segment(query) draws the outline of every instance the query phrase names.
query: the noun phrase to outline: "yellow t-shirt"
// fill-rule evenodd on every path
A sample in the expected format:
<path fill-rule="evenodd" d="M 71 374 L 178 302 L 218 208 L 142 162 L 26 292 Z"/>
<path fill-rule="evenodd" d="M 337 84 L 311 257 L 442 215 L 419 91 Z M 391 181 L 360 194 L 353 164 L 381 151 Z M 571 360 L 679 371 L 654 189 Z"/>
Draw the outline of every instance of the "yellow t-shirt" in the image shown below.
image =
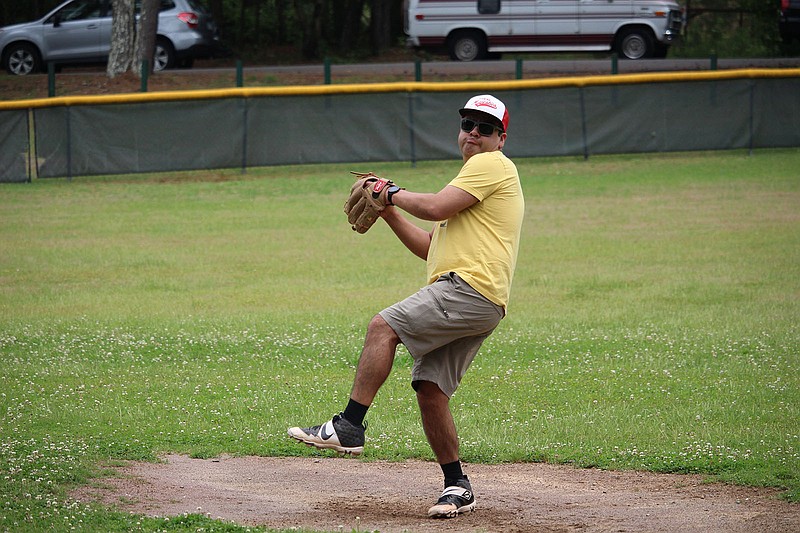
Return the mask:
<path fill-rule="evenodd" d="M 524 210 L 524 200 L 516 166 L 500 151 L 475 154 L 464 165 L 459 173 L 450 183 L 477 198 L 478 202 L 447 220 L 436 224 L 428 254 L 427 269 L 429 284 L 445 273 L 455 272 L 473 288 L 495 304 L 506 308 L 509 300 L 510 288 L 516 263 Z"/>

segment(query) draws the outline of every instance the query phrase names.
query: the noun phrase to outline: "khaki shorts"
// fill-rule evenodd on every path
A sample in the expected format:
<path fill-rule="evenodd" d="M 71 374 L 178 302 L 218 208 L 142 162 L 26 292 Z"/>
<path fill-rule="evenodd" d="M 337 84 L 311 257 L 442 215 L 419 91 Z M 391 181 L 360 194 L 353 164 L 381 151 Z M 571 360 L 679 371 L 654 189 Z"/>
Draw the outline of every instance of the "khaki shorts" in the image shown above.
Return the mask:
<path fill-rule="evenodd" d="M 414 359 L 412 371 L 412 385 L 416 389 L 418 381 L 429 381 L 437 384 L 448 397 L 452 396 L 483 342 L 494 330 L 504 315 L 504 310 L 481 295 L 454 273 L 449 273 L 402 301 L 383 310 L 379 314 L 393 329 Z"/>

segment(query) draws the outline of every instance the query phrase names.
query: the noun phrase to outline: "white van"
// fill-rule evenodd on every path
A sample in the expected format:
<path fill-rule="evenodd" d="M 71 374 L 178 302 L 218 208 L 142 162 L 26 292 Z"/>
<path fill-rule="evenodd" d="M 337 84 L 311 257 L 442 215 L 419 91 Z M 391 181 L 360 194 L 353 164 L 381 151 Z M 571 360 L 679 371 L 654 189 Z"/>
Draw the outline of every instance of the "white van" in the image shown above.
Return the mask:
<path fill-rule="evenodd" d="M 678 38 L 683 25 L 683 12 L 675 0 L 404 0 L 405 24 L 409 45 L 425 49 L 448 50 L 452 59 L 466 61 L 495 57 L 504 52 L 616 51 L 621 58 L 634 59 L 666 56 L 668 46 Z"/>

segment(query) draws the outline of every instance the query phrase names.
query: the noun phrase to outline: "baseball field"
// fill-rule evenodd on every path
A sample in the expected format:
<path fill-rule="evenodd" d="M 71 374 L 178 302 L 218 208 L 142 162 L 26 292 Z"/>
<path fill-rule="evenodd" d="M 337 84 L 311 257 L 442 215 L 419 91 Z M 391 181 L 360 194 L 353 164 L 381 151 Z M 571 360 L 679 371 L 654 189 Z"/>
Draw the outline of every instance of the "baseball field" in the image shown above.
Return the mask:
<path fill-rule="evenodd" d="M 380 223 L 363 236 L 351 231 L 341 210 L 354 171 L 374 171 L 414 191 L 435 192 L 457 174 L 458 161 L 435 162 L 275 167 L 261 169 L 43 180 L 0 188 L 0 531 L 198 531 L 257 530 L 197 513 L 165 521 L 73 499 L 71 491 L 107 474 L 123 460 L 154 461 L 169 453 L 209 459 L 225 456 L 306 457 L 321 455 L 286 438 L 287 426 L 320 423 L 344 407 L 368 320 L 378 311 L 424 285 L 424 266 Z M 741 487 L 769 487 L 797 513 L 800 488 L 800 149 L 741 151 L 516 160 L 526 196 L 526 219 L 508 316 L 487 343 L 452 401 L 464 460 L 470 464 L 549 463 L 601 469 L 699 475 Z M 408 380 L 411 358 L 400 348 L 394 370 L 369 413 L 366 452 L 357 462 L 432 460 Z"/>

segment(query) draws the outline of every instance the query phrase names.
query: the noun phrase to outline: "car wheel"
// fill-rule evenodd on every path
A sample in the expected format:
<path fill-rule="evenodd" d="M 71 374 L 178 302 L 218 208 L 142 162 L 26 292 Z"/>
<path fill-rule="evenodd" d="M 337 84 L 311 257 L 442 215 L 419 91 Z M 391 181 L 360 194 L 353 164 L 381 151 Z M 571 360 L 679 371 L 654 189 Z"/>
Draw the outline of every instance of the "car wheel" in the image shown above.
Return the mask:
<path fill-rule="evenodd" d="M 627 59 L 640 59 L 650 57 L 654 54 L 654 48 L 653 39 L 648 30 L 644 29 L 632 28 L 621 33 L 618 39 L 617 51 L 620 56 Z"/>
<path fill-rule="evenodd" d="M 449 44 L 450 57 L 454 60 L 463 61 L 470 61 L 484 59 L 487 54 L 487 49 L 485 36 L 481 32 L 475 31 L 463 31 L 453 35 L 450 39 Z"/>
<path fill-rule="evenodd" d="M 175 60 L 175 54 L 174 49 L 171 43 L 165 39 L 158 39 L 156 42 L 153 61 L 153 72 L 159 72 L 174 66 Z"/>
<path fill-rule="evenodd" d="M 9 74 L 16 75 L 27 75 L 41 70 L 41 61 L 38 51 L 34 46 L 24 43 L 20 43 L 10 45 L 3 59 L 3 63 L 6 70 Z"/>

